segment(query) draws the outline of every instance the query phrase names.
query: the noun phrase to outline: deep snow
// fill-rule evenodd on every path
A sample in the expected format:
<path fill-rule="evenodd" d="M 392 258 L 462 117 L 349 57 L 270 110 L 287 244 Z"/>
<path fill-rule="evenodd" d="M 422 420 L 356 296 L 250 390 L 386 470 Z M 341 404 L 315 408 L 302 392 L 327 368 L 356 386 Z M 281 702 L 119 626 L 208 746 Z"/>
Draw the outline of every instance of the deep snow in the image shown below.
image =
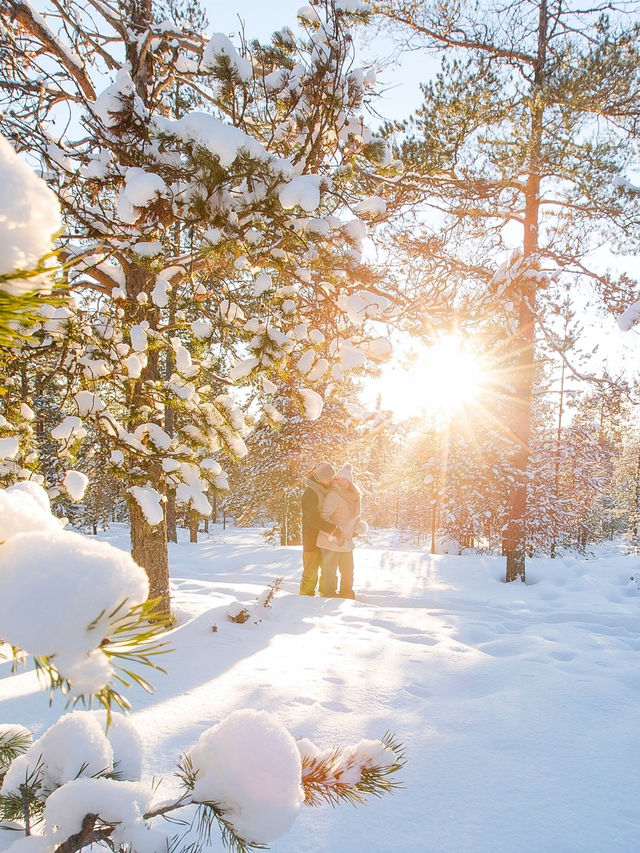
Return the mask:
<path fill-rule="evenodd" d="M 174 650 L 163 662 L 169 674 L 153 673 L 154 696 L 130 689 L 134 721 L 146 746 L 146 774 L 170 776 L 178 755 L 195 744 L 202 732 L 234 709 L 245 707 L 270 711 L 297 737 L 308 737 L 320 746 L 346 745 L 393 730 L 406 745 L 405 789 L 354 811 L 349 805 L 303 810 L 290 832 L 272 846 L 282 853 L 428 853 L 622 853 L 640 850 L 640 820 L 637 797 L 640 768 L 640 588 L 629 576 L 640 575 L 640 561 L 610 546 L 591 559 L 530 560 L 527 585 L 502 583 L 503 560 L 478 556 L 431 556 L 399 542 L 396 535 L 370 533 L 371 543 L 356 551 L 356 601 L 298 597 L 300 550 L 265 545 L 259 530 L 219 529 L 196 545 L 184 542 L 170 547 L 176 624 L 169 637 Z M 0 662 L 0 723 L 24 723 L 38 735 L 63 712 L 64 700 L 57 696 L 51 709 L 32 672 L 11 676 L 9 662 Z M 258 595 L 278 576 L 285 579 L 269 610 L 253 606 Z M 244 625 L 228 622 L 225 610 L 238 599 L 254 614 Z M 116 526 L 103 537 L 126 550 L 127 530 Z"/>

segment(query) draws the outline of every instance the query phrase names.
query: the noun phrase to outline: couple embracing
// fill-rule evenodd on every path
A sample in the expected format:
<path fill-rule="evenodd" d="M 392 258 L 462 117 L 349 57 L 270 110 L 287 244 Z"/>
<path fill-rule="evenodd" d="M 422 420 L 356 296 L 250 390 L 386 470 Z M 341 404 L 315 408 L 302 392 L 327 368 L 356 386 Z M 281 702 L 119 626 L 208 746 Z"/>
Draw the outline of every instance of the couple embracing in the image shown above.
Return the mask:
<path fill-rule="evenodd" d="M 354 598 L 353 585 L 354 564 L 353 560 L 354 536 L 365 534 L 367 526 L 360 518 L 361 503 L 360 491 L 353 481 L 352 466 L 347 463 L 336 472 L 329 462 L 319 462 L 305 480 L 305 490 L 301 499 L 302 511 L 303 571 L 299 594 L 314 596 L 320 571 L 319 595 L 326 597 Z M 338 592 L 338 569 L 340 573 L 340 588 Z"/>

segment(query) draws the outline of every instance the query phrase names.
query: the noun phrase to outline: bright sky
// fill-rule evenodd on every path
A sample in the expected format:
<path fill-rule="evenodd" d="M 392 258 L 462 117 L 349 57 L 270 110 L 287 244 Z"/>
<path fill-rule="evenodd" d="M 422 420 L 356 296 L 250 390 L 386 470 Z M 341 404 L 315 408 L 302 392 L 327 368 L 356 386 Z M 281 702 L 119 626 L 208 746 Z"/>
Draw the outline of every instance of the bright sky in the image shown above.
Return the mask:
<path fill-rule="evenodd" d="M 297 10 L 306 4 L 301 0 L 270 0 L 266 3 L 259 0 L 235 0 L 231 2 L 221 2 L 221 0 L 202 0 L 202 6 L 206 9 L 209 20 L 209 31 L 213 33 L 217 31 L 223 32 L 228 35 L 239 32 L 239 18 L 245 22 L 245 30 L 247 35 L 262 38 L 268 36 L 274 31 L 285 25 L 292 27 L 295 23 Z"/>

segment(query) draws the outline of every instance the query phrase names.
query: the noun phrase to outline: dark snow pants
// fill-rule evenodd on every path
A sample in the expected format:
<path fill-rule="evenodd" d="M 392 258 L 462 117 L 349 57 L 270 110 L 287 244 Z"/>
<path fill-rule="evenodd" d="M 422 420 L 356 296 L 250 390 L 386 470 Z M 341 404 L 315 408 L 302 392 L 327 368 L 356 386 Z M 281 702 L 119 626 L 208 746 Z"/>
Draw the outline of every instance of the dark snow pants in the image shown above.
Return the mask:
<path fill-rule="evenodd" d="M 314 596 L 318 580 L 318 574 L 322 564 L 322 551 L 317 547 L 315 550 L 307 551 L 303 551 L 302 555 L 303 563 L 303 572 L 299 590 L 300 594 L 305 595 Z"/>

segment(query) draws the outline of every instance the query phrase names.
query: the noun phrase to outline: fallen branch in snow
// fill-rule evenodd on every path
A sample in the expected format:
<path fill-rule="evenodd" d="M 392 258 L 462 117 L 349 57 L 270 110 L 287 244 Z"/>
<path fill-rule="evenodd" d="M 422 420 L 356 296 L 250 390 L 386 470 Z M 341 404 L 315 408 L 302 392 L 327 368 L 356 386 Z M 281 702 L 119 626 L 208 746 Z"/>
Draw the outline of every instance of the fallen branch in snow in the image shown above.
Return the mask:
<path fill-rule="evenodd" d="M 257 604 L 265 608 L 269 608 L 276 592 L 280 589 L 284 579 L 280 577 L 275 579 L 262 594 L 258 597 Z"/>
<path fill-rule="evenodd" d="M 252 614 L 250 609 L 239 601 L 235 601 L 227 608 L 227 619 L 232 622 L 243 624 L 249 620 Z M 259 595 L 254 606 L 256 608 L 270 608 L 275 593 L 279 590 L 284 578 L 277 578 Z M 262 620 L 257 618 L 255 624 Z"/>

